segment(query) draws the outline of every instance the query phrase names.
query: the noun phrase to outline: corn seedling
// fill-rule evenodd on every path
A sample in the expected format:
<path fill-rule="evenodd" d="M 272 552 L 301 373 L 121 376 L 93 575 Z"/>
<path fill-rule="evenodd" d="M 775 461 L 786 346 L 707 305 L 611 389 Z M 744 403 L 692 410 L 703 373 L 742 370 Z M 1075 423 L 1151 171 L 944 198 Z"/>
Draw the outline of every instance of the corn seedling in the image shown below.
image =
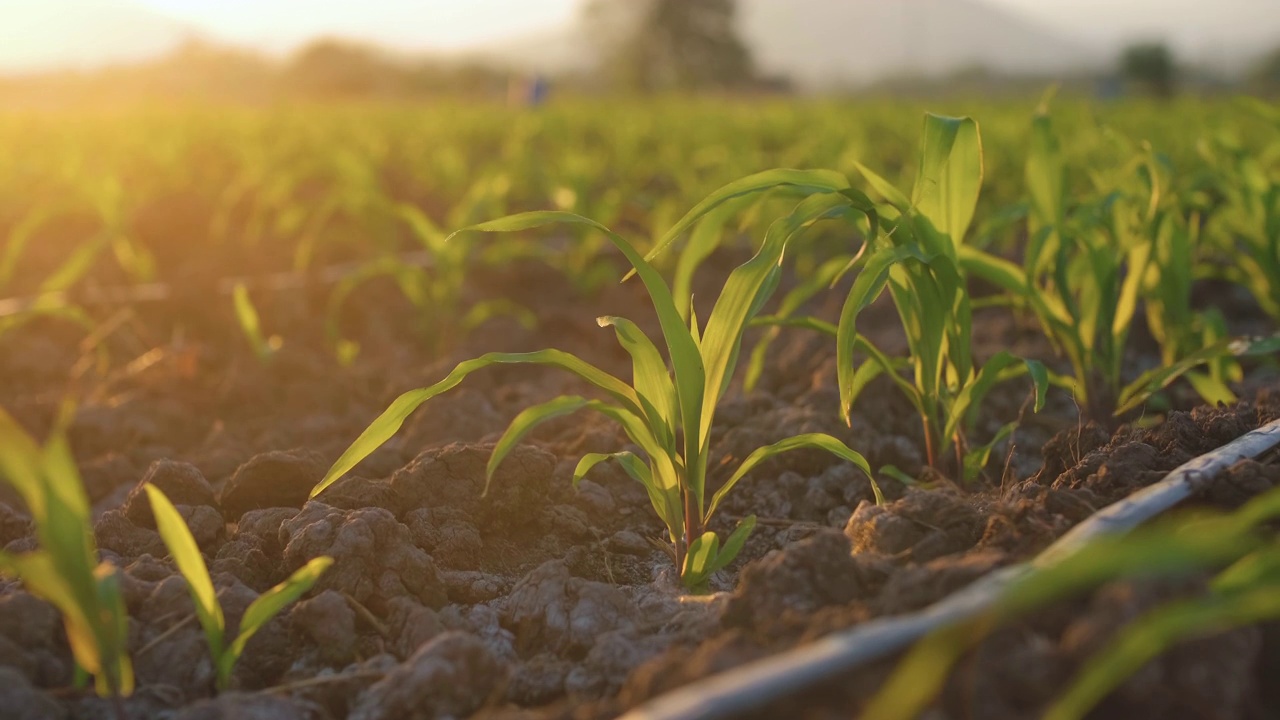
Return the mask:
<path fill-rule="evenodd" d="M 971 352 L 972 311 L 958 250 L 972 220 L 982 180 L 982 152 L 978 126 L 971 118 L 956 119 L 926 115 L 919 173 L 911 199 L 869 169 L 858 167 L 884 201 L 875 210 L 887 225 L 884 234 L 867 233 L 868 241 L 858 254 L 833 258 L 785 298 L 777 315 L 761 319 L 766 324 L 806 327 L 835 335 L 842 416 L 849 423 L 853 403 L 869 382 L 883 373 L 907 396 L 922 419 L 928 465 L 939 469 L 948 450 L 955 449 L 958 469 L 967 480 L 977 476 L 985 466 L 994 445 L 1011 434 L 1016 424 L 1007 424 L 985 445 L 970 449 L 965 434 L 987 394 L 996 384 L 1029 373 L 1036 387 L 1036 410 L 1043 405 L 1048 375 L 1042 364 L 1001 352 L 977 368 Z M 878 297 L 887 285 L 907 336 L 910 355 L 904 360 L 889 357 L 857 332 L 857 316 Z M 859 271 L 835 326 L 812 318 L 790 317 L 803 302 L 855 266 Z M 754 350 L 748 380 L 758 379 L 768 338 Z M 856 354 L 868 358 L 858 365 Z"/>
<path fill-rule="evenodd" d="M 558 223 L 589 227 L 604 234 L 626 258 L 645 287 L 657 313 L 671 368 L 656 345 L 630 319 L 603 316 L 598 323 L 611 328 L 633 362 L 632 385 L 570 354 L 552 349 L 529 353 L 492 353 L 461 363 L 440 383 L 401 395 L 335 463 L 311 494 L 319 493 L 392 436 L 411 412 L 432 398 L 458 385 L 470 373 L 497 364 L 538 364 L 567 370 L 604 393 L 608 401 L 566 395 L 520 412 L 498 441 L 487 467 L 488 478 L 526 434 L 545 421 L 582 410 L 591 410 L 617 422 L 646 457 L 627 452 L 586 455 L 574 470 L 575 485 L 596 464 L 612 459 L 647 490 L 652 506 L 667 528 L 673 559 L 687 588 L 703 589 L 712 574 L 734 560 L 754 525 L 754 516 L 745 519 L 724 542 L 707 527 L 721 501 L 750 470 L 780 453 L 803 448 L 824 449 L 870 472 L 865 459 L 832 436 L 813 433 L 789 438 L 752 452 L 707 503 L 706 481 L 710 433 L 717 405 L 732 379 L 745 329 L 775 289 L 784 251 L 790 239 L 815 222 L 868 204 L 836 173 L 779 170 L 761 173 L 725 187 L 699 204 L 665 236 L 654 251 L 655 255 L 706 214 L 728 200 L 783 185 L 807 188 L 812 195 L 771 226 L 757 255 L 731 273 L 704 328 L 693 317 L 686 323 L 660 273 L 628 241 L 592 220 L 566 212 L 536 212 L 508 217 L 468 228 L 473 231 L 510 233 Z"/>
<path fill-rule="evenodd" d="M 249 640 L 268 622 L 287 606 L 308 591 L 332 563 L 332 558 L 324 556 L 313 559 L 281 583 L 266 591 L 250 604 L 240 622 L 238 635 L 229 643 L 225 642 L 225 619 L 204 560 L 193 536 L 178 511 L 158 487 L 148 484 L 145 488 L 156 522 L 158 531 L 178 570 L 186 581 L 195 606 L 196 616 L 205 634 L 214 663 L 217 689 L 224 690 L 228 687 L 233 669 Z"/>
<path fill-rule="evenodd" d="M 1229 128 L 1218 128 L 1210 139 L 1202 140 L 1199 149 L 1207 177 L 1202 193 L 1207 214 L 1205 234 L 1214 247 L 1211 254 L 1215 267 L 1209 274 L 1222 277 L 1247 289 L 1265 312 L 1273 318 L 1280 319 L 1280 175 L 1276 169 L 1280 156 L 1280 144 L 1274 142 L 1260 151 L 1243 143 Z M 1270 105 L 1240 101 L 1241 109 L 1259 116 L 1280 131 L 1280 114 Z"/>
<path fill-rule="evenodd" d="M 536 316 L 526 308 L 503 298 L 494 298 L 474 303 L 467 307 L 465 297 L 467 273 L 474 259 L 464 244 L 446 242 L 447 236 L 421 209 L 401 202 L 389 210 L 397 220 L 405 224 L 429 259 L 425 267 L 404 263 L 398 255 L 390 254 L 368 261 L 354 273 L 340 282 L 330 296 L 326 324 L 327 337 L 341 358 L 349 361 L 358 347 L 342 336 L 340 325 L 341 312 L 351 294 L 364 284 L 379 278 L 390 278 L 418 312 L 429 347 L 439 351 L 443 349 L 444 339 L 472 329 L 497 316 L 513 316 L 523 327 L 534 328 L 537 322 Z M 485 259 L 495 264 L 518 259 L 521 250 L 509 245 Z"/>
<path fill-rule="evenodd" d="M 1026 167 L 1026 185 L 1031 198 L 1030 235 L 1021 267 L 970 248 L 960 258 L 967 270 L 1007 290 L 1013 302 L 1031 309 L 1047 336 L 1072 367 L 1070 376 L 1054 375 L 1052 381 L 1072 391 L 1086 416 L 1100 420 L 1136 409 L 1162 388 L 1195 369 L 1209 364 L 1211 371 L 1192 378 L 1206 399 L 1217 401 L 1231 396 L 1223 381 L 1231 378 L 1230 356 L 1263 353 L 1267 346 L 1240 339 L 1221 338 L 1222 328 L 1208 316 L 1198 316 L 1190 310 L 1191 239 L 1181 222 L 1159 212 L 1162 193 L 1159 164 L 1149 147 L 1135 154 L 1119 176 L 1135 178 L 1137 182 L 1111 187 L 1101 196 L 1072 203 L 1062 153 L 1048 113 L 1042 108 L 1033 121 L 1031 146 Z M 1130 328 L 1144 296 L 1150 303 L 1146 311 L 1162 341 L 1163 364 L 1126 383 L 1124 362 Z M 1199 326 L 1196 339 L 1183 334 Z"/>
<path fill-rule="evenodd" d="M 238 283 L 233 289 L 233 303 L 236 316 L 242 332 L 259 361 L 266 364 L 283 345 L 281 337 L 277 335 L 266 336 L 262 328 L 259 314 L 250 297 L 248 289 L 244 283 Z"/>
<path fill-rule="evenodd" d="M 109 562 L 99 562 L 91 530 L 92 524 L 88 500 L 63 430 L 72 413 L 68 406 L 46 446 L 40 447 L 5 411 L 0 410 L 0 470 L 22 499 L 34 520 L 39 549 L 19 555 L 0 551 L 0 572 L 19 578 L 29 591 L 54 605 L 61 614 L 69 645 L 79 671 L 93 677 L 97 693 L 103 697 L 129 696 L 134 688 L 133 668 L 127 653 L 128 620 L 121 590 L 121 571 Z"/>

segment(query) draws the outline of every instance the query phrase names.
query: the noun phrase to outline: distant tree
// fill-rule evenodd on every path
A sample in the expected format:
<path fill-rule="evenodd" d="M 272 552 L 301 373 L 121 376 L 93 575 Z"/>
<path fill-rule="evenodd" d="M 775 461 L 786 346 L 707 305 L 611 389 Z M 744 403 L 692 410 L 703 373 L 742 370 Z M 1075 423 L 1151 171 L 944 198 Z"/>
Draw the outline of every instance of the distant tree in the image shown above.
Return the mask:
<path fill-rule="evenodd" d="M 1280 47 L 1264 56 L 1252 69 L 1250 73 L 1251 84 L 1261 90 L 1271 92 L 1280 91 Z"/>
<path fill-rule="evenodd" d="M 613 81 L 625 87 L 645 91 L 726 88 L 748 84 L 754 76 L 750 51 L 738 34 L 736 22 L 737 4 L 735 0 L 590 0 L 583 11 L 586 25 L 602 55 L 605 71 Z"/>
<path fill-rule="evenodd" d="M 321 97 L 363 97 L 389 94 L 400 90 L 405 79 L 403 68 L 386 60 L 377 50 L 361 45 L 338 40 L 325 39 L 313 42 L 300 50 L 289 62 L 284 73 L 286 84 L 295 92 L 306 96 Z"/>
<path fill-rule="evenodd" d="M 1176 90 L 1177 70 L 1173 53 L 1166 43 L 1158 42 L 1149 42 L 1132 45 L 1124 50 L 1121 60 L 1121 73 L 1125 79 L 1154 95 L 1165 98 L 1171 97 Z"/>

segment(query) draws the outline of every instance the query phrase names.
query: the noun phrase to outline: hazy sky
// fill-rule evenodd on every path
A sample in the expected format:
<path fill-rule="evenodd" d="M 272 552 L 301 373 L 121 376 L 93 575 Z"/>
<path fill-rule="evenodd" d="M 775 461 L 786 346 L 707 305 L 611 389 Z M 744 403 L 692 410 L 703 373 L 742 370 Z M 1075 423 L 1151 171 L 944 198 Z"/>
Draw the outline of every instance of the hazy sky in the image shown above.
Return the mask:
<path fill-rule="evenodd" d="M 319 36 L 342 36 L 409 51 L 448 50 L 499 43 L 504 39 L 563 27 L 573 21 L 584 0 L 0 0 L 0 71 L 22 71 L 47 67 L 80 66 L 151 57 L 171 49 L 176 37 L 172 20 L 217 41 L 286 53 Z M 970 0 L 1004 7 L 1101 56 L 1112 54 L 1126 41 L 1138 39 L 1168 40 L 1182 58 L 1224 65 L 1280 45 L 1280 0 Z M 834 3 L 875 2 L 896 4 L 906 9 L 925 0 L 830 0 Z M 112 28 L 124 16 L 130 21 Z"/>
<path fill-rule="evenodd" d="M 220 36 L 274 45 L 289 44 L 321 34 L 342 34 L 374 39 L 393 45 L 429 46 L 452 49 L 538 30 L 559 27 L 574 17 L 580 0 L 350 0 L 339 2 L 328 0 L 135 0 L 138 4 L 152 7 L 174 18 L 192 21 Z"/>
<path fill-rule="evenodd" d="M 319 34 L 341 33 L 374 39 L 394 45 L 432 46 L 454 48 L 561 25 L 575 16 L 580 0 L 134 0 L 160 10 L 173 17 L 190 20 L 228 38 L 272 45 L 289 45 Z M 1257 35 L 1275 31 L 1275 19 L 1280 13 L 1280 0 L 984 0 L 989 3 L 1004 6 L 1085 41 L 1109 42 L 1138 37 L 1164 37 L 1190 50 L 1207 51 L 1231 37 L 1254 42 L 1268 39 Z M 885 2 L 907 2 L 911 0 L 881 0 Z"/>

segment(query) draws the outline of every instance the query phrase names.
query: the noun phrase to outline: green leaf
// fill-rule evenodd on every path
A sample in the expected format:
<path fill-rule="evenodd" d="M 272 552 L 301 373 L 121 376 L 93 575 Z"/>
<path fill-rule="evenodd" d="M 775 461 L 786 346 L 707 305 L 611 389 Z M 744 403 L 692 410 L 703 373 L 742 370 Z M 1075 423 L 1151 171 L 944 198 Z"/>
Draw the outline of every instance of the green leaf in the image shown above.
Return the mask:
<path fill-rule="evenodd" d="M 1202 400 L 1207 404 L 1212 406 L 1229 405 L 1236 403 L 1238 399 L 1225 382 L 1208 374 L 1199 372 L 1189 371 L 1185 376 Z"/>
<path fill-rule="evenodd" d="M 644 416 L 633 390 L 620 380 L 568 353 L 557 350 L 543 350 L 529 353 L 491 353 L 458 364 L 446 378 L 431 386 L 407 392 L 398 397 L 352 444 L 339 458 L 312 491 L 310 497 L 316 496 L 393 436 L 416 409 L 431 399 L 455 387 L 473 372 L 498 364 L 533 364 L 557 367 L 571 372 L 609 394 L 625 409 L 639 416 Z"/>
<path fill-rule="evenodd" d="M 233 290 L 233 301 L 236 315 L 241 329 L 253 350 L 261 361 L 266 361 L 278 350 L 281 344 L 279 336 L 268 338 L 263 334 L 259 315 L 249 295 L 248 288 L 241 282 L 236 284 Z"/>
<path fill-rule="evenodd" d="M 663 483 L 655 480 L 651 468 L 633 453 L 624 451 L 615 453 L 590 453 L 582 457 L 574 470 L 573 483 L 575 487 L 595 465 L 610 460 L 616 460 L 630 477 L 644 487 L 648 495 L 652 506 L 667 527 L 672 542 L 676 542 L 680 529 L 684 526 L 678 486 L 675 482 Z"/>
<path fill-rule="evenodd" d="M 897 264 L 911 257 L 921 258 L 921 252 L 915 245 L 887 246 L 871 255 L 855 280 L 842 308 L 837 327 L 837 364 L 838 382 L 841 394 L 841 417 L 848 424 L 851 420 L 850 415 L 852 404 L 852 386 L 855 365 L 853 359 L 858 337 L 856 326 L 857 317 L 862 311 L 878 298 L 888 281 L 890 270 Z"/>
<path fill-rule="evenodd" d="M 913 191 L 912 204 L 921 215 L 930 220 L 938 231 L 949 236 L 956 247 L 960 245 L 972 221 L 980 192 L 983 178 L 983 162 L 981 141 L 977 122 L 969 118 L 953 118 L 927 114 L 924 123 L 923 143 L 920 168 Z"/>
<path fill-rule="evenodd" d="M 808 198 L 800 203 L 790 215 L 772 224 L 759 251 L 752 259 L 735 269 L 727 280 L 708 320 L 701 344 L 702 354 L 705 361 L 707 392 L 701 410 L 699 447 L 705 447 L 715 408 L 731 379 L 741 346 L 742 336 L 751 319 L 755 317 L 776 286 L 778 266 L 789 242 L 801 229 L 838 209 L 851 206 L 849 198 L 842 194 L 828 194 Z"/>
<path fill-rule="evenodd" d="M 714 252 L 721 242 L 725 226 L 733 216 L 756 200 L 751 197 L 744 197 L 724 203 L 701 218 L 693 228 L 688 242 L 679 256 L 672 282 L 672 294 L 678 309 L 687 318 L 692 311 L 691 300 L 691 288 L 694 275 L 702 262 Z"/>
<path fill-rule="evenodd" d="M 966 274 L 980 278 L 997 286 L 1016 299 L 1023 300 L 1032 292 L 1027 282 L 1024 270 L 1015 264 L 979 249 L 968 246 L 962 246 L 957 249 L 960 267 Z"/>
<path fill-rule="evenodd" d="M 1115 413 L 1118 416 L 1137 408 L 1147 401 L 1152 395 L 1168 386 L 1184 374 L 1196 368 L 1232 354 L 1243 354 L 1247 351 L 1233 339 L 1225 339 L 1188 355 L 1172 365 L 1156 368 L 1143 374 L 1123 388 L 1118 398 Z M 1233 353 L 1233 349 L 1239 349 L 1243 352 Z"/>
<path fill-rule="evenodd" d="M 235 664 L 249 641 L 255 634 L 283 609 L 309 591 L 333 562 L 333 558 L 326 556 L 314 558 L 292 574 L 286 580 L 266 591 L 251 603 L 241 618 L 238 635 L 219 659 L 218 670 L 219 688 L 226 687 Z"/>
<path fill-rule="evenodd" d="M 971 449 L 965 453 L 963 460 L 963 473 L 965 481 L 972 481 L 980 475 L 988 464 L 991 454 L 995 446 L 1010 436 L 1018 426 L 1018 422 L 1014 421 L 1008 423 L 1001 427 L 988 443 Z"/>
<path fill-rule="evenodd" d="M 757 523 L 756 515 L 751 515 L 744 518 L 739 522 L 734 531 L 725 542 L 716 557 L 711 569 L 712 574 L 728 566 L 739 554 Z"/>
<path fill-rule="evenodd" d="M 725 185 L 702 200 L 662 236 L 645 258 L 650 261 L 663 252 L 673 242 L 702 218 L 719 206 L 736 198 L 786 186 L 795 188 L 805 193 L 834 193 L 849 187 L 848 179 L 838 172 L 824 170 L 773 169 L 754 174 Z"/>
<path fill-rule="evenodd" d="M 989 392 L 998 382 L 1009 379 L 1011 375 L 1006 371 L 1011 368 L 1017 368 L 1019 372 L 1028 372 L 1034 381 L 1037 400 L 1036 405 L 1037 412 L 1042 406 L 1048 385 L 1047 370 L 1042 363 L 1032 360 L 1024 360 L 1006 351 L 1001 351 L 987 361 L 972 381 L 965 383 L 951 406 L 946 424 L 943 430 L 943 438 L 951 438 L 962 428 L 962 424 L 970 420 Z"/>
<path fill-rule="evenodd" d="M 885 475 L 907 486 L 912 486 L 918 484 L 918 478 L 908 474 L 897 467 L 893 465 L 885 465 L 879 469 L 880 474 Z"/>
<path fill-rule="evenodd" d="M 855 162 L 855 166 L 868 182 L 871 187 L 892 206 L 903 212 L 908 211 L 911 206 L 910 200 L 891 183 L 862 164 Z"/>
<path fill-rule="evenodd" d="M 716 533 L 708 531 L 694 541 L 690 546 L 686 555 L 684 567 L 681 574 L 682 581 L 690 591 L 699 591 L 713 572 L 714 563 L 719 553 L 719 540 Z"/>
<path fill-rule="evenodd" d="M 841 255 L 825 261 L 816 271 L 804 278 L 782 298 L 774 316 L 753 318 L 750 325 L 771 325 L 771 330 L 753 348 L 743 380 L 743 388 L 749 392 L 755 388 L 763 372 L 768 349 L 779 334 L 778 329 L 782 327 L 808 327 L 815 330 L 816 325 L 795 324 L 791 316 L 806 302 L 831 286 L 856 260 L 857 256 Z M 825 323 L 812 317 L 804 320 L 821 324 Z M 833 337 L 836 333 L 834 324 L 828 324 Z"/>
<path fill-rule="evenodd" d="M 224 651 L 223 640 L 225 621 L 206 564 L 195 540 L 185 522 L 174 506 L 159 488 L 149 483 L 144 488 L 151 506 L 159 534 L 174 560 L 178 570 L 186 581 L 196 609 L 196 615 L 205 634 L 214 661 L 218 664 Z"/>
<path fill-rule="evenodd" d="M 1032 121 L 1031 144 L 1025 168 L 1025 178 L 1034 214 L 1041 226 L 1061 226 L 1065 212 L 1064 207 L 1066 176 L 1057 137 L 1052 128 L 1052 122 L 1046 108 L 1042 108 Z"/>
<path fill-rule="evenodd" d="M 494 474 L 508 454 L 519 444 L 520 440 L 539 425 L 550 420 L 571 414 L 582 409 L 600 405 L 599 401 L 594 401 L 578 396 L 561 396 L 549 401 L 526 408 L 513 419 L 496 444 L 486 467 L 486 492 Z"/>
<path fill-rule="evenodd" d="M 669 288 L 655 269 L 630 243 L 601 224 L 573 213 L 548 211 L 519 214 L 473 226 L 465 230 L 489 232 L 509 232 L 535 228 L 558 223 L 582 225 L 602 232 L 628 260 L 646 288 L 657 314 L 674 372 L 681 422 L 685 438 L 685 458 L 689 477 L 697 478 L 701 460 L 698 440 L 703 434 L 700 429 L 706 379 L 702 353 L 683 317 L 676 308 Z M 643 418 L 643 411 L 634 406 L 639 402 L 629 388 L 632 397 L 622 406 Z"/>
<path fill-rule="evenodd" d="M 596 320 L 601 327 L 613 326 L 619 342 L 633 360 L 633 386 L 644 407 L 650 428 L 664 447 L 674 447 L 674 439 L 678 418 L 678 405 L 676 389 L 672 382 L 666 362 L 652 341 L 631 321 L 621 317 L 605 316 Z"/>
<path fill-rule="evenodd" d="M 818 433 L 808 433 L 794 436 L 757 449 L 748 456 L 734 473 L 714 495 L 703 522 L 708 522 L 721 502 L 733 488 L 747 473 L 767 460 L 784 453 L 801 449 L 815 449 L 824 450 L 854 464 L 864 472 L 869 478 L 878 503 L 883 502 L 883 498 L 873 476 L 869 465 L 863 456 L 849 448 L 841 441 L 829 435 Z"/>
<path fill-rule="evenodd" d="M 633 453 L 626 451 L 611 453 L 589 453 L 583 456 L 575 468 L 572 478 L 572 484 L 576 488 L 580 482 L 592 468 L 601 463 L 613 460 L 619 463 L 630 477 L 646 487 L 654 486 L 649 469 L 640 458 Z"/>
<path fill-rule="evenodd" d="M 0 473 L 19 494 L 37 523 L 41 523 L 47 516 L 46 492 L 43 477 L 43 467 L 42 451 L 36 442 L 7 411 L 0 407 Z"/>

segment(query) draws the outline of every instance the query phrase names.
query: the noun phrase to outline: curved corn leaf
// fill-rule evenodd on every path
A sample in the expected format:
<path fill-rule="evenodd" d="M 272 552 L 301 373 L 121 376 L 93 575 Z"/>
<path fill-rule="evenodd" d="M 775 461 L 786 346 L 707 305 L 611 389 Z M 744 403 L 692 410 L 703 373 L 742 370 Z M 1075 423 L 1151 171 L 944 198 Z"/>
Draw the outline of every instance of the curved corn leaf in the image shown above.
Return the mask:
<path fill-rule="evenodd" d="M 665 361 L 653 342 L 631 321 L 621 317 L 605 316 L 596 320 L 601 327 L 613 327 L 619 342 L 633 360 L 633 383 L 637 396 L 641 400 L 650 428 L 663 446 L 674 449 L 674 437 L 679 417 L 677 394 Z"/>
<path fill-rule="evenodd" d="M 19 494 L 39 527 L 48 513 L 45 497 L 46 493 L 41 449 L 36 442 L 7 411 L 0 407 L 0 473 Z"/>
<path fill-rule="evenodd" d="M 963 456 L 963 477 L 966 482 L 974 480 L 981 474 L 989 462 L 990 456 L 995 446 L 1012 435 L 1018 426 L 1018 421 L 1012 421 L 1002 426 L 988 442 L 980 446 L 970 448 Z"/>
<path fill-rule="evenodd" d="M 578 396 L 562 396 L 529 407 L 519 413 L 511 422 L 495 445 L 486 467 L 486 492 L 494 474 L 508 454 L 519 444 L 520 440 L 539 425 L 548 421 L 571 414 L 600 403 Z"/>
<path fill-rule="evenodd" d="M 688 474 L 696 477 L 700 451 L 697 441 L 702 435 L 700 428 L 706 380 L 703 356 L 693 335 L 675 306 L 670 290 L 663 279 L 646 259 L 640 255 L 630 243 L 603 225 L 574 213 L 555 211 L 543 211 L 519 214 L 480 224 L 458 231 L 507 232 L 531 229 L 553 224 L 582 225 L 602 232 L 618 250 L 622 252 L 639 276 L 647 291 L 657 314 L 674 372 L 681 422 L 685 438 L 685 460 L 695 469 Z M 631 411 L 638 400 L 633 399 L 623 405 Z M 635 415 L 643 417 L 643 412 L 635 408 Z"/>
<path fill-rule="evenodd" d="M 731 218 L 756 201 L 754 197 L 742 197 L 726 202 L 703 216 L 693 228 L 688 242 L 679 255 L 671 284 L 673 297 L 677 307 L 686 318 L 692 310 L 691 302 L 692 298 L 691 288 L 694 275 L 702 262 L 714 252 L 721 242 L 725 227 Z M 652 256 L 647 259 L 653 260 Z"/>
<path fill-rule="evenodd" d="M 149 483 L 144 486 L 160 536 L 171 555 L 178 570 L 187 583 L 189 592 L 194 602 L 197 618 L 204 632 L 213 658 L 218 662 L 224 651 L 223 643 L 225 627 L 225 620 L 205 562 L 197 544 L 186 523 L 173 505 L 160 489 Z"/>
<path fill-rule="evenodd" d="M 821 433 L 808 433 L 794 436 L 755 450 L 746 458 L 734 473 L 714 495 L 703 522 L 709 520 L 724 498 L 745 475 L 760 464 L 778 455 L 795 450 L 804 449 L 817 449 L 826 451 L 854 464 L 866 474 L 869 478 L 878 503 L 882 503 L 884 499 L 874 479 L 869 465 L 863 456 L 849 448 L 841 441 L 829 435 Z"/>
<path fill-rule="evenodd" d="M 719 539 L 716 533 L 708 531 L 698 538 L 689 546 L 685 559 L 685 563 L 681 573 L 681 578 L 686 587 L 694 591 L 701 590 L 712 573 L 715 561 L 719 553 Z"/>
<path fill-rule="evenodd" d="M 701 429 L 700 446 L 704 445 L 714 410 L 732 375 L 744 330 L 776 287 L 778 266 L 788 242 L 802 228 L 839 207 L 847 205 L 847 200 L 837 195 L 820 195 L 803 200 L 788 217 L 774 222 L 770 227 L 760 249 L 752 259 L 735 269 L 726 281 L 709 317 L 700 344 L 706 368 L 707 393 L 701 408 Z"/>
<path fill-rule="evenodd" d="M 1024 300 L 1031 291 L 1027 282 L 1024 270 L 1013 263 L 974 247 L 963 245 L 957 248 L 960 267 L 965 274 L 980 278 L 997 286 L 1017 300 Z"/>
<path fill-rule="evenodd" d="M 1235 404 L 1239 398 L 1230 389 L 1224 381 L 1209 374 L 1200 372 L 1188 371 L 1184 377 L 1194 389 L 1204 403 L 1213 406 Z"/>
<path fill-rule="evenodd" d="M 235 285 L 233 291 L 233 302 L 236 315 L 242 331 L 254 352 L 262 362 L 267 360 L 280 348 L 280 340 L 278 336 L 267 337 L 263 333 L 260 317 L 249 295 L 248 287 L 241 281 Z"/>
<path fill-rule="evenodd" d="M 471 373 L 497 364 L 532 364 L 556 367 L 569 371 L 606 392 L 624 408 L 638 416 L 643 413 L 633 390 L 620 380 L 568 353 L 552 349 L 527 353 L 491 353 L 458 364 L 446 378 L 431 386 L 407 392 L 400 396 L 377 418 L 366 429 L 338 459 L 309 495 L 313 498 L 388 440 L 398 431 L 410 414 L 427 401 L 457 386 Z"/>
<path fill-rule="evenodd" d="M 849 424 L 852 401 L 852 383 L 854 371 L 853 357 L 857 341 L 856 322 L 858 315 L 878 297 L 888 282 L 890 271 L 894 266 L 908 258 L 922 258 L 919 249 L 913 245 L 887 246 L 871 255 L 855 280 L 842 308 L 837 325 L 837 364 L 838 382 L 841 394 L 841 418 Z"/>
<path fill-rule="evenodd" d="M 1048 385 L 1048 373 L 1043 363 L 1033 360 L 1024 360 L 1004 350 L 987 360 L 975 377 L 964 385 L 949 409 L 947 421 L 943 429 L 943 439 L 951 438 L 961 430 L 964 423 L 971 421 L 988 393 L 997 383 L 1025 372 L 1032 378 L 1036 395 L 1035 411 L 1039 411 L 1043 405 Z"/>
<path fill-rule="evenodd" d="M 446 234 L 417 206 L 407 203 L 398 203 L 393 206 L 394 215 L 404 221 L 410 228 L 414 236 L 423 248 L 438 256 L 446 253 Z"/>
<path fill-rule="evenodd" d="M 1156 368 L 1144 373 L 1121 390 L 1114 415 L 1121 415 L 1135 409 L 1144 403 L 1153 395 L 1171 384 L 1181 376 L 1198 367 L 1233 354 L 1247 354 L 1247 350 L 1235 353 L 1234 350 L 1243 348 L 1236 339 L 1225 339 L 1186 356 L 1172 365 Z"/>
<path fill-rule="evenodd" d="M 669 450 L 659 444 L 642 417 L 631 411 L 599 401 L 575 396 L 561 396 L 550 401 L 524 409 L 510 424 L 496 444 L 486 468 L 486 494 L 489 483 L 500 464 L 525 435 L 543 422 L 585 409 L 598 412 L 621 424 L 629 437 L 647 453 L 653 466 L 640 473 L 625 458 L 621 458 L 624 468 L 645 486 L 649 492 L 651 503 L 674 537 L 678 537 L 683 526 L 683 517 L 679 502 L 680 480 L 677 468 Z M 592 459 L 584 465 L 581 461 L 579 467 L 583 472 L 606 457 L 587 456 Z M 579 478 L 575 471 L 575 484 Z"/>
<path fill-rule="evenodd" d="M 630 452 L 623 451 L 615 453 L 590 453 L 582 457 L 574 470 L 573 483 L 575 488 L 581 480 L 594 466 L 609 460 L 616 460 L 630 477 L 644 487 L 656 512 L 667 527 L 670 540 L 674 543 L 678 540 L 679 530 L 684 526 L 678 486 L 671 484 L 664 485 L 655 481 L 651 469 L 637 456 Z"/>
<path fill-rule="evenodd" d="M 757 523 L 756 515 L 751 515 L 742 519 L 733 532 L 720 549 L 711 568 L 712 574 L 728 566 L 739 554 Z"/>
<path fill-rule="evenodd" d="M 652 486 L 652 478 L 649 469 L 639 457 L 628 451 L 623 451 L 612 453 L 589 453 L 583 456 L 575 468 L 572 478 L 572 483 L 575 488 L 591 469 L 597 465 L 612 460 L 617 461 L 632 479 L 647 487 Z"/>
<path fill-rule="evenodd" d="M 739 197 L 786 186 L 795 188 L 805 193 L 831 193 L 840 191 L 849 187 L 848 179 L 840 173 L 826 170 L 773 169 L 754 174 L 725 185 L 702 200 L 660 238 L 653 249 L 646 256 L 646 260 L 652 260 L 664 251 L 674 241 L 702 218 L 722 204 Z"/>
<path fill-rule="evenodd" d="M 73 656 L 78 666 L 94 676 L 102 675 L 105 667 L 111 660 L 106 656 L 94 624 L 90 622 L 89 613 L 93 608 L 82 606 L 68 580 L 62 576 L 49 552 L 41 550 L 18 554 L 13 554 L 0 551 L 0 573 L 21 579 L 26 590 L 55 606 L 61 615 Z"/>
<path fill-rule="evenodd" d="M 219 657 L 217 671 L 220 687 L 226 688 L 235 664 L 249 641 L 254 635 L 284 608 L 310 590 L 333 562 L 333 557 L 321 556 L 313 559 L 292 574 L 287 579 L 263 593 L 250 604 L 241 619 L 237 636 Z"/>
<path fill-rule="evenodd" d="M 855 162 L 855 166 L 864 177 L 875 192 L 879 194 L 887 203 L 895 208 L 900 212 L 906 212 L 911 206 L 910 200 L 890 182 L 861 163 Z"/>

